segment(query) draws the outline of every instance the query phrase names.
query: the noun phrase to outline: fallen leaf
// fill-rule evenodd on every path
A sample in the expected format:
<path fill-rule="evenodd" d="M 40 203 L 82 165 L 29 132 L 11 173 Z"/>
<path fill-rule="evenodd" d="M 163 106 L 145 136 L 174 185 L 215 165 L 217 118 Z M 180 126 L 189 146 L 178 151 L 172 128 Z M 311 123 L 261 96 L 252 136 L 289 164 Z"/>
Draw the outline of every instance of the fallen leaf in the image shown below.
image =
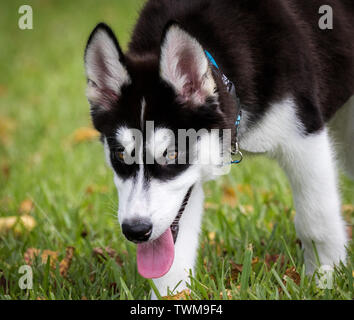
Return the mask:
<path fill-rule="evenodd" d="M 213 209 L 215 210 L 219 208 L 218 204 L 211 202 L 206 202 L 204 203 L 204 207 L 207 211 L 207 209 Z"/>
<path fill-rule="evenodd" d="M 3 175 L 6 180 L 9 178 L 10 174 L 10 167 L 9 163 L 5 162 L 1 164 L 1 171 Z"/>
<path fill-rule="evenodd" d="M 238 184 L 237 187 L 238 192 L 241 193 L 246 194 L 251 197 L 253 197 L 253 192 L 252 187 L 248 184 Z"/>
<path fill-rule="evenodd" d="M 216 232 L 212 231 L 214 232 L 209 232 L 208 235 L 208 237 L 210 241 L 214 241 L 215 240 Z"/>
<path fill-rule="evenodd" d="M 265 259 L 265 263 L 268 269 L 270 269 L 272 264 L 278 263 L 279 265 L 280 263 L 280 267 L 283 267 L 285 263 L 285 256 L 283 255 L 275 254 L 271 255 L 267 253 L 266 252 Z"/>
<path fill-rule="evenodd" d="M 123 261 L 115 250 L 109 247 L 106 247 L 105 249 L 97 247 L 93 249 L 93 255 L 103 260 L 106 260 L 107 256 L 115 260 L 118 265 L 121 266 L 123 265 Z"/>
<path fill-rule="evenodd" d="M 174 295 L 170 296 L 171 295 L 162 297 L 162 299 L 167 300 L 191 300 L 191 293 L 189 289 L 186 289 Z"/>
<path fill-rule="evenodd" d="M 229 289 L 224 290 L 226 291 L 227 300 L 232 300 L 232 291 Z M 220 292 L 219 297 L 220 295 L 220 299 L 224 299 L 224 297 L 223 292 Z"/>
<path fill-rule="evenodd" d="M 25 230 L 30 231 L 35 227 L 36 223 L 35 219 L 32 217 L 28 215 L 23 215 L 25 216 L 14 216 L 4 217 L 0 218 L 0 233 L 6 232 L 12 230 L 16 233 L 21 233 L 21 231 Z"/>
<path fill-rule="evenodd" d="M 235 208 L 237 204 L 237 198 L 235 190 L 230 186 L 225 186 L 224 185 L 223 190 L 222 202 L 228 204 L 230 207 Z"/>
<path fill-rule="evenodd" d="M 242 274 L 243 266 L 242 264 L 238 264 L 232 261 L 230 261 L 231 265 L 231 279 L 233 282 L 237 281 L 238 276 L 241 272 Z"/>
<path fill-rule="evenodd" d="M 94 128 L 88 127 L 84 127 L 76 129 L 72 136 L 72 139 L 74 143 L 79 143 L 87 141 L 96 140 L 100 135 L 100 133 L 96 130 Z"/>
<path fill-rule="evenodd" d="M 86 296 L 82 296 L 81 300 L 88 300 Z"/>
<path fill-rule="evenodd" d="M 40 253 L 40 250 L 36 248 L 28 248 L 24 254 L 24 259 L 27 265 L 32 265 L 32 263 L 37 255 L 38 257 Z"/>
<path fill-rule="evenodd" d="M 231 279 L 232 281 L 236 281 L 239 273 L 242 273 L 243 267 L 243 265 L 242 264 L 238 264 L 231 260 L 230 262 L 231 266 Z M 259 258 L 258 257 L 254 257 L 251 262 L 251 264 L 252 266 L 258 263 L 259 262 Z"/>
<path fill-rule="evenodd" d="M 55 269 L 56 264 L 58 257 L 58 251 L 46 250 L 41 251 L 40 249 L 34 248 L 28 248 L 24 254 L 24 259 L 27 265 L 32 265 L 36 258 L 36 257 L 40 256 L 41 257 L 41 261 L 44 265 L 45 264 L 47 263 L 49 256 L 50 258 L 50 264 L 51 268 Z"/>
<path fill-rule="evenodd" d="M 291 267 L 287 269 L 286 269 L 285 273 L 283 277 L 283 281 L 285 285 L 288 277 L 289 278 L 293 280 L 297 285 L 299 285 L 301 280 L 300 274 L 297 272 L 295 267 Z"/>
<path fill-rule="evenodd" d="M 33 201 L 29 199 L 25 199 L 25 200 L 21 202 L 19 209 L 20 213 L 24 214 L 28 214 L 33 210 L 34 206 Z"/>
<path fill-rule="evenodd" d="M 240 211 L 244 214 L 253 213 L 254 211 L 254 207 L 251 205 L 241 205 L 240 207 Z"/>
<path fill-rule="evenodd" d="M 60 262 L 59 267 L 59 271 L 61 275 L 61 276 L 66 277 L 67 275 L 68 270 L 70 267 L 72 260 L 74 252 L 74 247 L 69 246 L 69 247 L 66 248 L 66 254 L 63 260 Z"/>
<path fill-rule="evenodd" d="M 85 192 L 88 194 L 92 194 L 97 192 L 98 193 L 107 193 L 109 189 L 108 186 L 100 186 L 94 185 L 90 185 L 86 188 Z"/>
<path fill-rule="evenodd" d="M 342 211 L 347 214 L 349 214 L 354 213 L 354 205 L 352 204 L 343 204 L 342 207 Z"/>

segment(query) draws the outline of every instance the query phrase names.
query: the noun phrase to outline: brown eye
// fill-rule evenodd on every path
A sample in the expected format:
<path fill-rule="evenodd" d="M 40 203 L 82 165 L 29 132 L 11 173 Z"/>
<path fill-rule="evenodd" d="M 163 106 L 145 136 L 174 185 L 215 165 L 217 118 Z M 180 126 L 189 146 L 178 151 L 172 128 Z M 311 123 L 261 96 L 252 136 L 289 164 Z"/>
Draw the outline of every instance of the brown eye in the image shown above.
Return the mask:
<path fill-rule="evenodd" d="M 174 150 L 170 150 L 172 151 L 168 151 L 167 154 L 167 159 L 168 161 L 172 161 L 176 160 L 178 156 L 178 152 Z"/>
<path fill-rule="evenodd" d="M 123 150 L 119 150 L 115 152 L 116 159 L 118 159 L 120 161 L 124 161 L 125 151 Z"/>

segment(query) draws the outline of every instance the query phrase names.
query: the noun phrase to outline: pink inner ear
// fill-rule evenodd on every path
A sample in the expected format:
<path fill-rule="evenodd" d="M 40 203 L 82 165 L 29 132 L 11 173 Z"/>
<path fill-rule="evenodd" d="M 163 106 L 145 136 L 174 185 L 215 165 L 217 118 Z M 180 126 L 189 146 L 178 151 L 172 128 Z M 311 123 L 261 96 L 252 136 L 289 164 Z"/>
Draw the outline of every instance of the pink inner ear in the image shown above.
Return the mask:
<path fill-rule="evenodd" d="M 188 98 L 201 89 L 201 80 L 202 76 L 198 69 L 198 63 L 194 54 L 192 50 L 186 47 L 180 54 L 178 65 L 178 68 L 182 76 L 185 77 L 185 83 L 182 90 L 182 95 L 184 98 Z"/>

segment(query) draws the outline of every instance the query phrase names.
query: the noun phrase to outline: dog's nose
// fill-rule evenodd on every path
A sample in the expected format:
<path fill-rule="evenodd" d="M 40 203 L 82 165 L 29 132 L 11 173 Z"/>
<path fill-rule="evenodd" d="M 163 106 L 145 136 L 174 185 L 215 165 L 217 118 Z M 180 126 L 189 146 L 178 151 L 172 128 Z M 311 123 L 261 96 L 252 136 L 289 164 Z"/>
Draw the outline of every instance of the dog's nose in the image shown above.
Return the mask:
<path fill-rule="evenodd" d="M 128 240 L 135 242 L 143 242 L 148 240 L 151 235 L 152 231 L 152 225 L 150 221 L 146 220 L 139 219 L 139 220 L 124 221 L 122 224 L 122 231 Z"/>

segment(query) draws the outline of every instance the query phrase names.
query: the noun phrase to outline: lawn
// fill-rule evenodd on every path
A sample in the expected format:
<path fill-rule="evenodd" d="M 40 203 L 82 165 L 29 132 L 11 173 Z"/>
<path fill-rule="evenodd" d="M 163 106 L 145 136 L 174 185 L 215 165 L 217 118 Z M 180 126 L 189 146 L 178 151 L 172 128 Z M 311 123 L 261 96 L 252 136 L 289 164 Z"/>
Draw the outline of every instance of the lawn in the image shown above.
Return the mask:
<path fill-rule="evenodd" d="M 33 9 L 33 30 L 19 30 L 18 25 L 18 8 L 24 1 L 0 1 L 0 219 L 14 216 L 27 218 L 36 223 L 34 228 L 21 224 L 20 219 L 14 228 L 0 227 L 0 299 L 149 299 L 151 285 L 137 274 L 135 259 L 135 245 L 127 242 L 122 235 L 116 217 L 118 199 L 110 170 L 105 164 L 102 146 L 90 126 L 89 108 L 85 96 L 85 80 L 83 62 L 83 52 L 88 35 L 97 22 L 104 21 L 111 25 L 125 48 L 143 0 L 92 1 L 29 1 Z M 191 284 L 190 299 L 353 299 L 354 242 L 350 242 L 348 265 L 336 269 L 333 289 L 320 289 L 313 280 L 304 275 L 303 254 L 292 222 L 295 214 L 289 185 L 284 174 L 273 161 L 261 157 L 247 158 L 227 176 L 205 185 L 206 199 L 205 212 L 196 272 Z M 354 221 L 354 183 L 341 176 L 343 215 L 350 226 Z M 26 263 L 32 264 L 33 289 L 22 290 L 18 284 L 20 277 L 19 268 Z M 71 254 L 70 247 L 74 248 L 72 260 L 67 252 Z M 40 255 L 43 250 L 50 259 Z"/>

